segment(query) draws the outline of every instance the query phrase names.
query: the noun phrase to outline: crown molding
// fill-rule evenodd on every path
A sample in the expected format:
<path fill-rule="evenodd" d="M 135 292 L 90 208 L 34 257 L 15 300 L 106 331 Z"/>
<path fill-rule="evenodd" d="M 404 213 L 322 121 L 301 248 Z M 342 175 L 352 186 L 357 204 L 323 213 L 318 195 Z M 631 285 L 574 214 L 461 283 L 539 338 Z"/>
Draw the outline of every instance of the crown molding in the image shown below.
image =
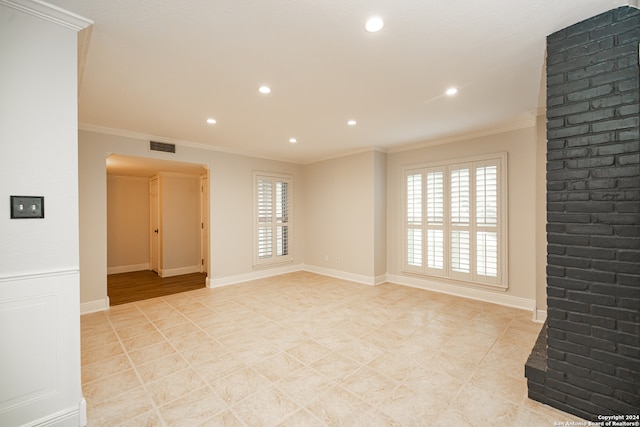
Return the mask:
<path fill-rule="evenodd" d="M 84 76 L 84 72 L 86 65 L 90 43 L 93 29 L 93 25 L 88 26 L 88 27 L 78 31 L 78 40 L 77 44 L 78 56 L 78 97 L 80 96 L 80 92 Z"/>
<path fill-rule="evenodd" d="M 404 145 L 388 149 L 387 153 L 397 153 L 435 146 L 473 139 L 481 137 L 504 133 L 534 127 L 536 123 L 535 117 L 530 118 L 525 120 L 509 123 L 502 126 L 497 126 L 492 128 L 474 131 L 453 136 L 446 138 L 430 140 L 418 143 Z"/>
<path fill-rule="evenodd" d="M 369 147 L 357 148 L 357 149 L 342 151 L 333 155 L 317 158 L 302 162 L 301 164 L 306 165 L 312 164 L 335 159 L 356 155 L 364 153 L 373 152 L 379 152 L 385 154 L 389 151 L 386 148 L 377 146 L 371 146 Z"/>
<path fill-rule="evenodd" d="M 175 144 L 179 146 L 188 147 L 223 153 L 293 164 L 307 165 L 350 156 L 370 152 L 377 152 L 388 154 L 402 152 L 461 141 L 528 128 L 534 127 L 536 123 L 535 112 L 539 116 L 544 114 L 544 109 L 539 109 L 532 113 L 532 117 L 529 119 L 475 132 L 466 133 L 448 138 L 428 141 L 420 143 L 400 146 L 393 148 L 388 148 L 376 146 L 364 147 L 357 149 L 345 151 L 328 156 L 305 161 L 293 161 L 265 156 L 258 153 L 252 153 L 199 143 L 151 135 L 124 130 L 80 123 L 79 130 L 141 140 L 153 140 Z"/>
<path fill-rule="evenodd" d="M 78 32 L 93 25 L 93 21 L 58 7 L 39 0 L 0 0 L 0 4 L 13 9 L 36 17 L 55 24 Z"/>
<path fill-rule="evenodd" d="M 265 160 L 270 160 L 292 164 L 303 164 L 300 162 L 285 160 L 278 158 L 270 157 L 256 153 L 246 151 L 229 149 L 227 148 L 189 141 L 176 139 L 124 130 L 87 124 L 79 123 L 78 129 L 84 131 L 140 140 L 151 140 L 175 144 L 177 146 L 187 147 L 216 152 L 235 155 L 245 157 L 257 158 Z"/>
<path fill-rule="evenodd" d="M 373 152 L 388 153 L 384 147 L 372 146 L 338 153 L 334 155 L 306 161 L 285 160 L 281 158 L 271 157 L 256 153 L 240 150 L 236 150 L 184 140 L 180 140 L 119 129 L 99 126 L 83 123 L 79 123 L 78 130 L 104 134 L 140 140 L 151 140 L 175 144 L 177 146 L 187 147 L 228 154 L 274 161 L 292 164 L 305 165 L 367 152 Z"/>

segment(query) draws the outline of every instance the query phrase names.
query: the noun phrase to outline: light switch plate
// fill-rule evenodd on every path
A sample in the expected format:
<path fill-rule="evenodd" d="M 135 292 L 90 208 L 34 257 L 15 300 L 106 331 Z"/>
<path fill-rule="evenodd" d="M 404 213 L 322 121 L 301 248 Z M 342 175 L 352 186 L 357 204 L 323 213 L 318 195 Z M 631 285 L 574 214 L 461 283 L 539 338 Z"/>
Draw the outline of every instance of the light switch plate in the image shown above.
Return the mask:
<path fill-rule="evenodd" d="M 32 218 L 44 218 L 44 196 L 10 196 L 11 215 L 11 219 Z"/>

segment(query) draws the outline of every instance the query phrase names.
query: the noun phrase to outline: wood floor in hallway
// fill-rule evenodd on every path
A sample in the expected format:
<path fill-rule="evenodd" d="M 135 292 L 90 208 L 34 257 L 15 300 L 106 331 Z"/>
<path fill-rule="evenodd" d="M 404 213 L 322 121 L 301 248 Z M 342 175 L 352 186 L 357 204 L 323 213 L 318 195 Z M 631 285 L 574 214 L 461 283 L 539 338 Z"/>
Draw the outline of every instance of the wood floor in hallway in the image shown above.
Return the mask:
<path fill-rule="evenodd" d="M 204 288 L 206 281 L 206 274 L 202 273 L 193 273 L 189 274 L 163 278 L 153 271 L 146 270 L 140 271 L 108 275 L 107 280 L 108 294 L 111 306 L 133 302 Z"/>

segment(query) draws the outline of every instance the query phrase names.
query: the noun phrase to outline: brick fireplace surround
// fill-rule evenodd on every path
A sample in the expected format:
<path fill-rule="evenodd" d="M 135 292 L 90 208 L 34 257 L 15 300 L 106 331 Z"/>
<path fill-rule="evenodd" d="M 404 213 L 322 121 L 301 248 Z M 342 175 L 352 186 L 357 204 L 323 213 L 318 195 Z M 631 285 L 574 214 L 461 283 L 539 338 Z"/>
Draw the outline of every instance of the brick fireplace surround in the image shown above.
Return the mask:
<path fill-rule="evenodd" d="M 639 67 L 640 9 L 622 6 L 547 36 L 547 321 L 525 367 L 529 397 L 585 419 L 602 423 L 605 415 L 640 415 L 640 152 L 639 129 Z"/>

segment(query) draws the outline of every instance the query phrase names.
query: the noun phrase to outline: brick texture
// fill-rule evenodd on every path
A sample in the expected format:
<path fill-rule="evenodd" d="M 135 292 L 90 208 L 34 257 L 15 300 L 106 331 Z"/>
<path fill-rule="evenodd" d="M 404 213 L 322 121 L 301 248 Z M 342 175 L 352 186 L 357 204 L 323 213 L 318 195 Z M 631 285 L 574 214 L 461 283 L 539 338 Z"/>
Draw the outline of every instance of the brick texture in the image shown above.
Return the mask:
<path fill-rule="evenodd" d="M 598 421 L 598 415 L 640 414 L 640 155 L 639 76 L 640 10 L 632 7 L 622 7 L 602 14 L 550 35 L 547 40 L 547 233 L 547 289 L 548 319 L 540 339 L 546 340 L 546 351 L 541 351 L 539 341 L 525 368 L 531 398 L 592 421 Z"/>

